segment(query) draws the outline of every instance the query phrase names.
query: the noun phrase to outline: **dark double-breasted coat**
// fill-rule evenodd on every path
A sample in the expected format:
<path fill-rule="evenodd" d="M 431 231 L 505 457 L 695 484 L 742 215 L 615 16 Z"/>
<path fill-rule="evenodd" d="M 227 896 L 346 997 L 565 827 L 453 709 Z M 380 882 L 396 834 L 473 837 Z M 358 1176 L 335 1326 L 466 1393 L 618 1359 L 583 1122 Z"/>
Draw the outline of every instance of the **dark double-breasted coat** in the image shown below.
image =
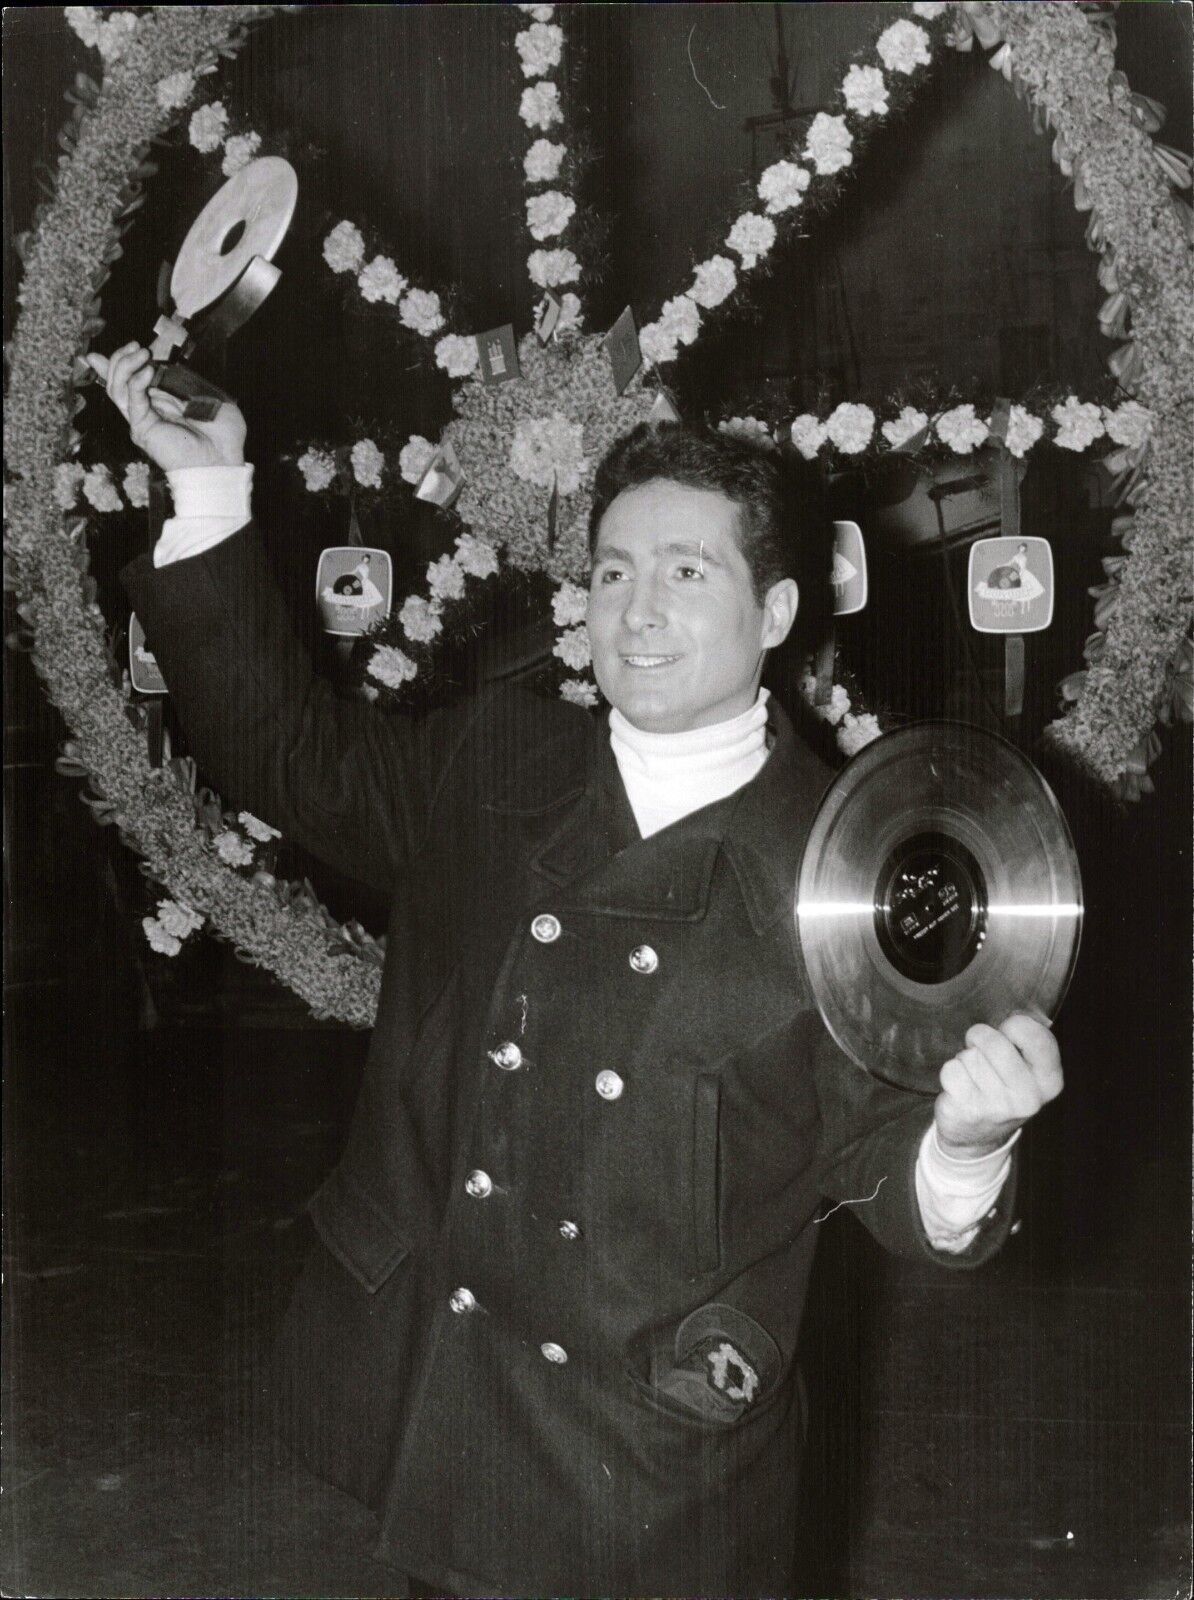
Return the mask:
<path fill-rule="evenodd" d="M 792 913 L 796 866 L 827 773 L 773 705 L 768 762 L 747 787 L 644 840 L 638 834 L 602 721 L 567 706 L 504 690 L 413 720 L 336 699 L 296 648 L 251 526 L 205 555 L 155 571 L 142 559 L 125 577 L 200 763 L 225 793 L 341 869 L 389 886 L 393 899 L 380 1008 L 359 1103 L 342 1158 L 310 1208 L 319 1240 L 299 1284 L 279 1343 L 280 1407 L 286 1431 L 315 1469 L 376 1507 L 386 1556 L 422 1577 L 469 1594 L 782 1594 L 789 1588 L 803 1400 L 794 1355 L 822 1197 L 869 1200 L 855 1211 L 889 1249 L 954 1267 L 976 1264 L 997 1248 L 1007 1228 L 1012 1183 L 971 1248 L 958 1257 L 933 1252 L 918 1217 L 913 1168 L 932 1100 L 878 1084 L 830 1043 L 808 991 Z"/>

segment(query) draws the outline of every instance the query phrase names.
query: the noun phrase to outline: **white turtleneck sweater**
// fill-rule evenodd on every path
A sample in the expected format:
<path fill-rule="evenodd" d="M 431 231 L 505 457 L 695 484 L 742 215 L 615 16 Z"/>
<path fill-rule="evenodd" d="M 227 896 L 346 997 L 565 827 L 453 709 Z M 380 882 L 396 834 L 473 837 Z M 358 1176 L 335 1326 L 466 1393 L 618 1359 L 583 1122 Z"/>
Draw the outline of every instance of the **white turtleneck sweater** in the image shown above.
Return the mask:
<path fill-rule="evenodd" d="M 731 795 L 756 776 L 767 760 L 766 707 L 768 692 L 763 688 L 751 709 L 715 726 L 671 734 L 654 733 L 635 728 L 615 708 L 610 715 L 610 742 L 640 831 L 644 839 L 694 811 Z M 982 1219 L 990 1213 L 1010 1171 L 1010 1150 L 1019 1136 L 1019 1130 L 998 1150 L 975 1160 L 958 1160 L 941 1151 L 932 1122 L 919 1147 L 915 1176 L 918 1203 L 928 1238 L 935 1248 L 952 1254 L 963 1251 L 977 1234 Z M 185 468 L 168 474 L 176 514 L 165 523 L 152 557 L 157 567 L 203 553 L 244 525 L 250 516 L 252 466 Z M 871 1197 L 861 1196 L 844 1203 L 864 1205 Z"/>

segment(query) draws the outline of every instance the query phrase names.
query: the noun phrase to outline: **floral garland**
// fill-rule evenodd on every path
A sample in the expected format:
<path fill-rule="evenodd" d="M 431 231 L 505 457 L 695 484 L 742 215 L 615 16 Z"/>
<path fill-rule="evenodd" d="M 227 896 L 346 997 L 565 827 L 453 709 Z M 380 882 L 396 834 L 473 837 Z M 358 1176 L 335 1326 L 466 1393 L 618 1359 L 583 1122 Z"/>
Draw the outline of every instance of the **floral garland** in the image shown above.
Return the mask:
<path fill-rule="evenodd" d="M 226 860 L 235 845 L 196 824 L 196 799 L 180 762 L 151 769 L 129 700 L 112 681 L 110 655 L 87 561 L 84 518 L 62 515 L 60 466 L 75 466 L 80 358 L 102 327 L 98 297 L 154 167 L 149 153 L 194 94 L 198 80 L 239 48 L 249 27 L 285 7 L 159 8 L 144 15 L 67 7 L 73 26 L 106 62 L 103 85 L 80 73 L 52 199 L 21 246 L 25 269 L 13 342 L 6 456 L 13 478 L 8 501 L 8 582 L 19 592 L 18 616 L 37 669 L 73 732 L 69 752 L 93 790 L 83 798 L 145 857 L 145 870 L 172 893 L 154 919 L 164 943 L 202 916 L 245 957 L 273 971 L 322 1015 L 366 1026 L 374 1019 L 378 986 L 378 947 L 365 948 L 327 917 L 305 886 L 278 884 L 266 870 Z M 947 4 L 914 4 L 922 23 L 948 14 L 950 46 L 996 48 L 990 61 L 1055 132 L 1054 159 L 1074 181 L 1075 204 L 1091 212 L 1088 241 L 1103 254 L 1099 277 L 1109 296 L 1099 320 L 1110 337 L 1132 335 L 1110 359 L 1115 379 L 1154 419 L 1141 459 L 1121 474 L 1123 556 L 1109 558 L 1085 674 L 1075 675 L 1071 711 L 1054 726 L 1055 739 L 1099 776 L 1139 793 L 1156 740 L 1148 730 L 1171 693 L 1178 709 L 1190 704 L 1186 509 L 1190 502 L 1191 215 L 1169 187 L 1189 184 L 1188 166 L 1179 154 L 1151 141 L 1157 118 L 1114 69 L 1110 21 L 1075 7 Z M 814 118 L 798 160 L 775 163 L 759 182 L 761 207 L 736 218 L 721 254 L 697 265 L 691 286 L 642 331 L 643 352 L 654 365 L 672 359 L 775 246 L 776 223 L 810 200 L 825 204 L 871 126 L 916 83 L 931 59 L 928 30 L 903 17 L 879 34 L 874 61 L 854 62 L 842 84 L 842 110 Z M 252 132 L 229 135 L 218 104 L 201 108 L 191 142 L 217 142 L 232 170 L 257 149 Z M 567 462 L 571 439 L 544 431 L 520 452 L 527 484 L 548 459 Z M 568 251 L 552 248 L 531 271 L 533 282 L 553 289 L 577 280 Z M 88 468 L 77 481 L 90 505 L 109 506 L 115 481 Z M 569 578 L 556 591 L 556 621 L 576 616 Z M 416 300 L 409 315 L 426 337 L 433 309 Z M 551 49 L 537 36 L 526 60 L 546 61 Z M 379 463 L 362 450 L 360 468 L 381 478 Z M 377 274 L 385 303 L 393 285 L 383 268 Z M 550 23 L 548 8 L 531 7 L 534 23 Z M 563 216 L 553 201 L 544 218 Z M 856 437 L 841 417 L 837 432 Z M 351 235 L 339 247 L 355 255 Z"/>
<path fill-rule="evenodd" d="M 380 973 L 375 949 L 369 956 L 321 910 L 307 886 L 267 881 L 251 864 L 230 864 L 214 838 L 233 829 L 200 825 L 186 764 L 172 760 L 153 768 L 127 694 L 113 679 L 112 664 L 84 544 L 85 520 L 60 510 L 57 469 L 81 444 L 72 422 L 84 403 L 74 387 L 85 379 L 81 358 L 103 327 L 99 296 L 124 232 L 143 201 L 142 184 L 155 170 L 149 151 L 177 117 L 183 80 L 192 82 L 239 49 L 251 26 L 275 14 L 274 6 L 162 7 L 140 16 L 124 11 L 95 24 L 95 45 L 106 61 L 102 87 L 83 73 L 75 80 L 73 114 L 61 144 L 53 195 L 20 245 L 25 270 L 19 294 L 20 314 L 11 344 L 5 456 L 11 478 L 6 507 L 7 582 L 18 591 L 17 613 L 36 669 L 72 732 L 62 767 L 88 779 L 86 799 L 99 820 L 114 823 L 181 912 L 161 911 L 155 920 L 170 938 L 183 921 L 204 917 L 242 956 L 274 973 L 306 1001 L 316 1015 L 368 1027 L 375 1015 Z M 89 30 L 94 18 L 90 8 L 74 8 L 75 24 Z"/>

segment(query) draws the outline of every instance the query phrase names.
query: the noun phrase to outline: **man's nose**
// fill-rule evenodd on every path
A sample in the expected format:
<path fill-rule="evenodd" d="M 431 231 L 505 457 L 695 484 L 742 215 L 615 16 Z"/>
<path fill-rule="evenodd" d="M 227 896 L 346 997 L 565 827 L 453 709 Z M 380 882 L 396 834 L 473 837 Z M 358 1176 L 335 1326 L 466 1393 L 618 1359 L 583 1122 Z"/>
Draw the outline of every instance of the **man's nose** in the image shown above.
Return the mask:
<path fill-rule="evenodd" d="M 667 621 L 662 605 L 662 598 L 657 581 L 653 575 L 644 574 L 634 580 L 627 598 L 624 613 L 624 620 L 628 630 L 636 632 L 665 626 Z"/>

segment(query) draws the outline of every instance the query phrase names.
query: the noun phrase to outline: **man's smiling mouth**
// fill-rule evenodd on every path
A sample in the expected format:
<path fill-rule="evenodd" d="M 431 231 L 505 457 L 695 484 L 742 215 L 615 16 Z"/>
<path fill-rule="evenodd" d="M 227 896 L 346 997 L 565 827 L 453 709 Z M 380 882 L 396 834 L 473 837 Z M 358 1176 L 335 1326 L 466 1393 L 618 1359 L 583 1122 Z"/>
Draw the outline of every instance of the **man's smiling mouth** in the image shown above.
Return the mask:
<path fill-rule="evenodd" d="M 647 669 L 663 667 L 680 659 L 680 655 L 623 655 L 622 659 L 626 665 L 634 668 Z"/>

